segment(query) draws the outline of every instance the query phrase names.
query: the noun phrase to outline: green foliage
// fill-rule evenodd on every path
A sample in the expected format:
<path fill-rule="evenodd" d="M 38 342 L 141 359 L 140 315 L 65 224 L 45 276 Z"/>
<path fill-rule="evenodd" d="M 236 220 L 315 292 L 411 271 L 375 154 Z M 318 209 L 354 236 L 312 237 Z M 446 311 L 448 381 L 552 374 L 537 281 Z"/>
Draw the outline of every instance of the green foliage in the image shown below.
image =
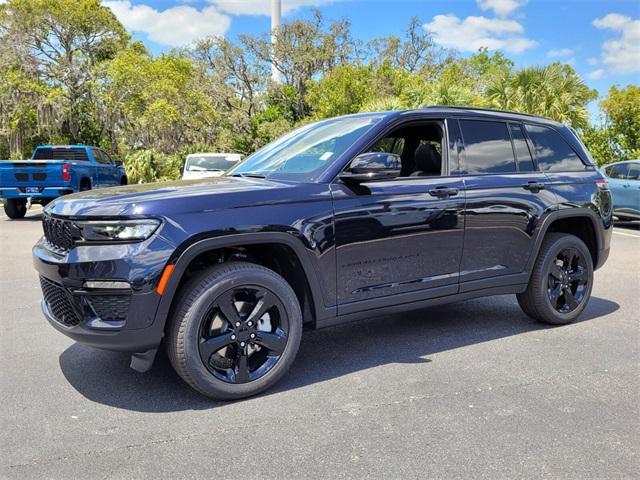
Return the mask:
<path fill-rule="evenodd" d="M 542 67 L 528 67 L 515 72 L 495 76 L 491 81 L 487 90 L 487 95 L 492 105 L 497 108 L 536 114 L 569 124 L 576 128 L 585 128 L 588 123 L 587 103 L 597 98 L 597 92 L 588 88 L 584 82 L 570 65 L 555 63 Z"/>
<path fill-rule="evenodd" d="M 629 85 L 625 88 L 621 89 L 615 86 L 609 90 L 607 97 L 599 103 L 605 113 L 607 126 L 610 131 L 610 134 L 618 148 L 629 158 L 640 158 L 640 87 L 633 85 Z"/>
<path fill-rule="evenodd" d="M 606 118 L 602 126 L 589 125 L 586 105 L 597 97 L 570 66 L 558 63 L 520 69 L 501 53 L 482 49 L 468 57 L 437 47 L 416 17 L 402 34 L 375 39 L 364 45 L 352 38 L 349 21 L 326 22 L 320 14 L 284 24 L 276 34 L 276 46 L 273 50 L 269 32 L 256 36 L 242 36 L 236 41 L 217 37 L 200 39 L 191 50 L 175 50 L 153 57 L 140 42 L 133 42 L 111 11 L 98 0 L 7 0 L 0 7 L 0 157 L 22 158 L 38 144 L 74 142 L 99 145 L 124 160 L 131 183 L 179 178 L 186 154 L 207 151 L 250 153 L 298 125 L 323 118 L 358 112 L 416 108 L 422 105 L 464 105 L 514 110 L 546 116 L 577 127 L 598 163 L 640 156 L 640 88 L 633 85 L 623 88 L 614 87 L 600 104 Z M 272 83 L 270 74 L 272 53 L 282 82 Z"/>

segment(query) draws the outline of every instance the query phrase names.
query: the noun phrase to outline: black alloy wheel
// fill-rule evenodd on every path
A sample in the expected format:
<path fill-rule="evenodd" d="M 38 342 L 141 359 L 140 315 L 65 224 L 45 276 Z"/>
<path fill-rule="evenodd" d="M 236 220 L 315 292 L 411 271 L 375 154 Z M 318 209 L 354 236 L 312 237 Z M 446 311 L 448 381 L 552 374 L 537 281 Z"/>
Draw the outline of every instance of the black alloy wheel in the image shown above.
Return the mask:
<path fill-rule="evenodd" d="M 167 353 L 174 368 L 184 381 L 201 393 L 217 400 L 239 399 L 260 393 L 276 383 L 293 363 L 300 343 L 302 328 L 302 315 L 298 298 L 286 280 L 275 272 L 262 266 L 245 262 L 232 261 L 210 267 L 193 276 L 181 289 L 176 299 L 166 338 Z"/>
<path fill-rule="evenodd" d="M 520 306 L 527 315 L 539 321 L 554 325 L 560 325 L 572 322 L 582 313 L 588 303 L 593 285 L 593 261 L 591 253 L 585 244 L 580 238 L 567 233 L 553 232 L 546 235 L 541 246 L 533 267 L 527 287 L 525 291 L 517 294 L 517 299 Z"/>
<path fill-rule="evenodd" d="M 579 250 L 570 247 L 563 250 L 557 255 L 555 262 L 551 263 L 548 278 L 548 297 L 550 302 L 554 309 L 561 313 L 566 314 L 572 312 L 580 305 L 588 289 L 589 276 L 586 262 Z"/>
<path fill-rule="evenodd" d="M 243 286 L 228 290 L 215 299 L 211 307 L 202 319 L 199 342 L 199 353 L 204 364 L 215 377 L 228 383 L 245 383 L 259 379 L 272 369 L 280 359 L 287 343 L 289 322 L 286 311 L 282 303 L 272 291 L 259 286 Z"/>

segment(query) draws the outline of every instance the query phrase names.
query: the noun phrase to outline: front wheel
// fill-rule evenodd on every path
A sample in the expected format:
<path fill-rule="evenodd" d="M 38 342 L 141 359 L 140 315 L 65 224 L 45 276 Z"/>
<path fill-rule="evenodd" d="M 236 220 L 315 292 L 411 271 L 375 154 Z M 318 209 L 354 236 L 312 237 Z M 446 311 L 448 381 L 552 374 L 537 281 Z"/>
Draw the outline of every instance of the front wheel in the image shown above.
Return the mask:
<path fill-rule="evenodd" d="M 27 199 L 13 198 L 11 199 L 6 199 L 4 202 L 4 210 L 6 215 L 11 219 L 19 219 L 23 218 L 26 214 L 27 210 Z"/>
<path fill-rule="evenodd" d="M 593 264 L 591 254 L 583 241 L 574 235 L 557 233 L 550 233 L 544 240 L 534 266 L 526 291 L 517 295 L 518 302 L 524 312 L 531 317 L 539 321 L 550 324 L 558 325 L 570 323 L 578 317 L 586 307 L 591 294 L 593 283 Z"/>
<path fill-rule="evenodd" d="M 252 396 L 274 385 L 290 367 L 298 350 L 302 329 L 302 316 L 298 299 L 289 284 L 275 272 L 255 264 L 240 262 L 231 262 L 207 269 L 189 281 L 179 295 L 167 336 L 167 351 L 172 365 L 185 382 L 198 391 L 214 399 L 229 400 Z"/>

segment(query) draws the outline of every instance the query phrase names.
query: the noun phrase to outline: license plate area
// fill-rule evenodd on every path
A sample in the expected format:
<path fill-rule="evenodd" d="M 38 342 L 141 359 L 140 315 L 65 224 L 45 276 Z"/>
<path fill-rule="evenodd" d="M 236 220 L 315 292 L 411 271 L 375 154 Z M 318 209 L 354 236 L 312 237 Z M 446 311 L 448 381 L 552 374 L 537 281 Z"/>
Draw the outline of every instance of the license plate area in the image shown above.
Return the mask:
<path fill-rule="evenodd" d="M 40 191 L 39 187 L 26 187 L 25 190 L 27 194 L 36 194 L 40 193 Z"/>

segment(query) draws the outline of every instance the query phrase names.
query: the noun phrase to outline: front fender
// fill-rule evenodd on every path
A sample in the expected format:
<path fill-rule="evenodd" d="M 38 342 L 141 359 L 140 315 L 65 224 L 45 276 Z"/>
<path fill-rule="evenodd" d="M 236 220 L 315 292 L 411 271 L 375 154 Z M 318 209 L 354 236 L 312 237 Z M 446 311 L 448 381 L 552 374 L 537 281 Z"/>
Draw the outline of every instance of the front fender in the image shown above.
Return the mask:
<path fill-rule="evenodd" d="M 186 269 L 197 256 L 205 252 L 222 248 L 246 246 L 266 243 L 283 245 L 291 248 L 302 266 L 311 291 L 316 321 L 336 315 L 336 306 L 326 307 L 322 296 L 318 273 L 315 266 L 310 259 L 302 241 L 288 233 L 280 232 L 258 232 L 227 235 L 220 237 L 207 238 L 196 241 L 185 248 L 176 258 L 172 258 L 168 263 L 174 265 L 172 274 L 165 288 L 156 313 L 155 322 L 159 322 L 164 326 L 168 317 L 171 307 Z"/>

